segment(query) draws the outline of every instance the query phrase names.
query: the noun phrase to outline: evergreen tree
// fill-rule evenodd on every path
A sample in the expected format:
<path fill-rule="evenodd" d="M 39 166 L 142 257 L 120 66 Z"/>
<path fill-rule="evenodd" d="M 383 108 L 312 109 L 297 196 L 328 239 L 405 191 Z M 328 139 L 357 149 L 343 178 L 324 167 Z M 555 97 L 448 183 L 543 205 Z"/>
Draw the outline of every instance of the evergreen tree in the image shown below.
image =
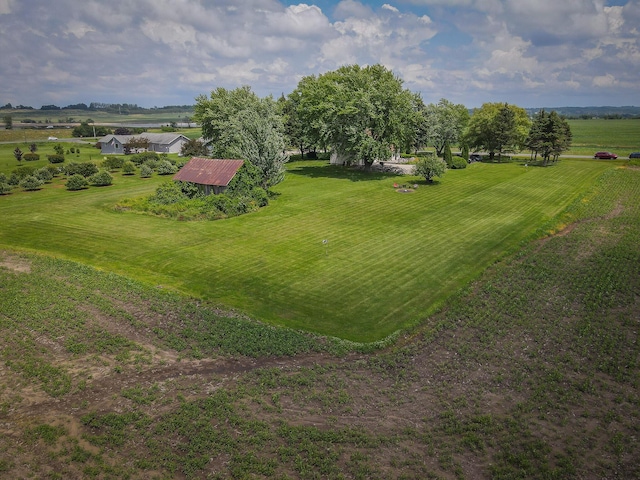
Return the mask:
<path fill-rule="evenodd" d="M 572 135 L 569 123 L 554 111 L 547 113 L 542 109 L 535 117 L 525 144 L 533 153 L 536 159 L 539 153 L 542 157 L 542 165 L 547 166 L 551 160 L 557 161 L 559 155 L 570 147 L 572 139 Z"/>

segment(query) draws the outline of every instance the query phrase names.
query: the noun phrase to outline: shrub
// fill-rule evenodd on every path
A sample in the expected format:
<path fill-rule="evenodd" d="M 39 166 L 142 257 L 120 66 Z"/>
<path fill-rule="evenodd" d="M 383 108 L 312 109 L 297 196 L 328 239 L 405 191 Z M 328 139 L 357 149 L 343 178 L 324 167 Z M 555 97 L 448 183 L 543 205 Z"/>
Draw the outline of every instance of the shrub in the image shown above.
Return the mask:
<path fill-rule="evenodd" d="M 463 157 L 455 156 L 451 158 L 451 162 L 449 166 L 449 168 L 454 169 L 463 169 L 467 167 L 467 162 Z"/>
<path fill-rule="evenodd" d="M 4 195 L 8 193 L 12 190 L 13 186 L 8 183 L 5 181 L 0 181 L 0 195 Z"/>
<path fill-rule="evenodd" d="M 67 190 L 74 191 L 80 190 L 88 186 L 88 182 L 85 177 L 79 174 L 74 174 L 69 177 L 66 183 Z"/>
<path fill-rule="evenodd" d="M 209 153 L 205 143 L 198 139 L 191 139 L 183 143 L 180 154 L 184 157 L 206 157 Z"/>
<path fill-rule="evenodd" d="M 148 178 L 152 176 L 153 170 L 149 165 L 145 164 L 142 164 L 140 168 L 140 174 L 141 178 Z"/>
<path fill-rule="evenodd" d="M 32 176 L 28 176 L 21 180 L 19 185 L 26 191 L 31 191 L 38 190 L 42 186 L 44 182 L 34 175 L 30 175 Z"/>
<path fill-rule="evenodd" d="M 444 149 L 443 155 L 443 159 L 447 165 L 449 167 L 452 163 L 452 154 L 451 149 L 449 143 L 446 143 Z"/>
<path fill-rule="evenodd" d="M 110 171 L 122 168 L 126 160 L 122 157 L 110 156 L 105 158 L 102 162 L 102 167 Z"/>
<path fill-rule="evenodd" d="M 92 175 L 89 179 L 89 183 L 96 186 L 107 186 L 113 184 L 113 178 L 110 173 L 104 170 Z"/>
<path fill-rule="evenodd" d="M 34 174 L 36 177 L 46 183 L 47 182 L 51 181 L 53 178 L 53 174 L 48 168 L 44 167 L 42 168 L 37 170 Z"/>
<path fill-rule="evenodd" d="M 461 151 L 461 157 L 465 159 L 465 161 L 469 162 L 469 149 L 468 145 L 464 144 L 463 145 Z"/>
<path fill-rule="evenodd" d="M 4 173 L 0 173 L 0 195 L 3 195 L 9 193 L 13 187 L 13 186 L 8 183 L 8 179 Z"/>
<path fill-rule="evenodd" d="M 54 148 L 54 152 L 59 155 L 64 155 L 64 148 L 61 144 L 57 144 L 52 148 Z"/>
<path fill-rule="evenodd" d="M 35 153 L 25 153 L 22 158 L 26 161 L 36 161 L 40 159 L 40 155 Z"/>
<path fill-rule="evenodd" d="M 125 175 L 130 175 L 134 174 L 136 170 L 136 165 L 132 162 L 127 160 L 123 163 L 122 168 L 122 173 Z"/>
<path fill-rule="evenodd" d="M 137 165 L 139 165 L 146 162 L 150 160 L 158 161 L 159 159 L 159 155 L 155 152 L 144 152 L 130 156 L 130 160 Z"/>
<path fill-rule="evenodd" d="M 157 167 L 159 163 L 159 161 L 153 159 L 149 159 L 142 163 L 150 168 L 150 169 L 155 170 Z"/>
<path fill-rule="evenodd" d="M 42 168 L 45 168 L 50 171 L 53 177 L 54 177 L 61 173 L 61 167 L 56 166 L 51 164 L 49 164 Z"/>
<path fill-rule="evenodd" d="M 446 164 L 444 160 L 433 156 L 431 157 L 420 157 L 414 167 L 413 175 L 415 175 L 424 177 L 427 182 L 432 182 L 434 177 L 440 177 L 446 172 Z"/>
<path fill-rule="evenodd" d="M 197 184 L 189 182 L 178 181 L 177 183 L 180 187 L 183 194 L 190 198 L 194 198 L 200 195 L 201 192 Z"/>
<path fill-rule="evenodd" d="M 54 154 L 52 155 L 47 155 L 48 161 L 53 164 L 59 163 L 63 163 L 65 159 L 64 155 Z"/>
<path fill-rule="evenodd" d="M 168 181 L 162 184 L 157 188 L 155 194 L 148 200 L 151 202 L 166 205 L 182 202 L 188 198 L 182 190 L 181 182 Z"/>
<path fill-rule="evenodd" d="M 79 163 L 73 162 L 65 166 L 65 173 L 69 176 L 79 174 L 85 177 L 89 177 L 97 173 L 98 173 L 98 167 L 94 164 L 89 162 Z"/>
<path fill-rule="evenodd" d="M 171 162 L 167 160 L 160 161 L 157 167 L 157 173 L 160 175 L 170 175 L 176 173 L 177 169 Z"/>
<path fill-rule="evenodd" d="M 36 168 L 31 166 L 23 166 L 13 170 L 10 178 L 9 178 L 8 182 L 13 185 L 19 185 L 20 181 L 29 176 L 34 175 Z"/>

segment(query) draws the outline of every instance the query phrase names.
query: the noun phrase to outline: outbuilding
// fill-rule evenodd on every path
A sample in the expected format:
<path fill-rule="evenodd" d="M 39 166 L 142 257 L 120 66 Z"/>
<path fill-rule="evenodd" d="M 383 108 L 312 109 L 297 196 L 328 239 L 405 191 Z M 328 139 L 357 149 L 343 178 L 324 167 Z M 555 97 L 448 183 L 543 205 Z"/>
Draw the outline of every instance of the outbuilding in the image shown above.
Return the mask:
<path fill-rule="evenodd" d="M 223 193 L 240 168 L 244 165 L 244 161 L 236 159 L 213 159 L 194 157 L 183 166 L 179 172 L 174 175 L 173 180 L 180 181 L 190 182 L 198 185 L 205 195 Z"/>

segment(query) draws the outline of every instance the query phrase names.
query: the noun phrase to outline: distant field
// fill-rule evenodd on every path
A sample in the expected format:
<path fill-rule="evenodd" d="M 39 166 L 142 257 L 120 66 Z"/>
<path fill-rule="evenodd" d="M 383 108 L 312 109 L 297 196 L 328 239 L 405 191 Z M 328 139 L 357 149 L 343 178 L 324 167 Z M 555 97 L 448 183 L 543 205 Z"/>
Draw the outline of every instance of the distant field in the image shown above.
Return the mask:
<path fill-rule="evenodd" d="M 151 193 L 162 178 L 144 180 L 116 175 L 114 186 L 72 193 L 65 190 L 60 179 L 37 192 L 16 192 L 0 198 L 1 219 L 0 246 L 39 251 L 82 262 L 242 310 L 265 321 L 362 342 L 376 341 L 421 320 L 447 298 L 501 256 L 515 248 L 546 224 L 595 181 L 613 162 L 567 160 L 551 168 L 526 168 L 520 164 L 475 164 L 465 170 L 448 172 L 438 184 L 426 185 L 419 178 L 357 172 L 327 165 L 323 162 L 290 163 L 286 181 L 277 187 L 280 195 L 263 211 L 228 220 L 212 222 L 180 222 L 113 210 L 119 199 Z M 404 194 L 394 191 L 393 182 L 418 183 L 415 193 Z"/>
<path fill-rule="evenodd" d="M 122 114 L 100 111 L 78 110 L 9 110 L 2 110 L 2 116 L 12 115 L 14 123 L 21 122 L 27 119 L 36 121 L 37 123 L 46 124 L 67 123 L 71 120 L 77 122 L 85 121 L 91 119 L 98 123 L 160 123 L 183 122 L 185 117 L 193 115 L 193 111 L 168 112 L 160 111 L 159 112 Z"/>
<path fill-rule="evenodd" d="M 25 129 L 17 128 L 13 130 L 0 129 L 0 142 L 10 142 L 45 141 L 50 136 L 61 138 L 71 137 L 71 129 L 56 124 L 70 117 L 77 122 L 91 118 L 97 123 L 159 123 L 182 122 L 186 115 L 191 116 L 193 112 L 186 112 L 174 114 L 161 113 L 120 115 L 103 112 L 71 111 L 44 112 L 35 110 L 31 112 L 22 111 L 12 114 L 16 123 L 26 118 L 42 122 L 48 119 L 53 122 L 55 129 Z M 589 120 L 569 120 L 573 135 L 573 143 L 571 149 L 564 154 L 569 155 L 583 155 L 592 156 L 597 150 L 610 150 L 622 157 L 626 158 L 630 152 L 640 151 L 640 120 L 632 119 L 615 119 L 611 120 L 597 119 Z M 200 128 L 185 128 L 180 131 L 190 138 L 198 138 L 200 134 Z M 31 126 L 43 127 L 43 124 Z"/>
<path fill-rule="evenodd" d="M 612 151 L 622 158 L 627 158 L 630 152 L 640 151 L 640 119 L 617 120 L 592 119 L 594 120 L 569 120 L 573 136 L 573 142 L 571 150 L 566 153 L 580 155 L 593 155 L 596 151 L 603 150 Z"/>

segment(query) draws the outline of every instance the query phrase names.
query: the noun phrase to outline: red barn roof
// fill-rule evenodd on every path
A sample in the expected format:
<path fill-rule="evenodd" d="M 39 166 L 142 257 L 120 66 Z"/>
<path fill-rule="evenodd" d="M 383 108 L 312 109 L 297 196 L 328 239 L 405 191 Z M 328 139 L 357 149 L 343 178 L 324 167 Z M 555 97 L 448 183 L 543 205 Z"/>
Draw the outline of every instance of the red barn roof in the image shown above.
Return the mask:
<path fill-rule="evenodd" d="M 244 162 L 243 160 L 227 159 L 211 159 L 194 157 L 182 167 L 182 168 L 173 178 L 173 180 L 190 182 L 203 185 L 224 186 L 228 185 Z"/>

